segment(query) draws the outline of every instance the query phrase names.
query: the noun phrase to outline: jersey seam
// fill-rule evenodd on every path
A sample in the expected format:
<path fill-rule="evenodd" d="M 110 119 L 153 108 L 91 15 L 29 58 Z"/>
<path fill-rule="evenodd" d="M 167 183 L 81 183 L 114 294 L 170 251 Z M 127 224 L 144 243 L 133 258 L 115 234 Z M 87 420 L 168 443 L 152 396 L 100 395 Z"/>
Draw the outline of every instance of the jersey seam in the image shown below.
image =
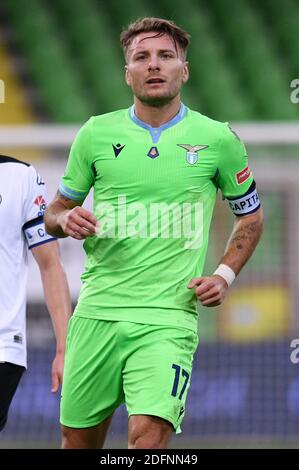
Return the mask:
<path fill-rule="evenodd" d="M 223 123 L 222 129 L 222 133 L 220 135 L 218 142 L 219 149 L 217 161 L 217 165 L 216 172 L 215 171 L 216 175 L 218 171 L 217 179 L 218 181 L 221 175 L 220 169 L 220 160 L 222 153 L 222 149 L 224 137 L 225 137 L 224 132 L 226 128 L 227 123 Z M 217 184 L 217 186 L 221 191 L 222 192 L 222 190 L 220 186 L 216 180 Z M 223 194 L 223 192 L 222 194 L 223 198 L 225 198 Z"/>
<path fill-rule="evenodd" d="M 93 143 L 93 133 L 94 121 L 94 117 L 92 117 L 91 120 L 91 124 L 89 133 L 89 137 L 91 153 L 91 171 L 94 164 L 94 160 Z M 93 185 L 91 186 L 94 186 L 95 180 L 95 176 L 94 178 L 95 171 L 92 171 L 93 175 Z"/>

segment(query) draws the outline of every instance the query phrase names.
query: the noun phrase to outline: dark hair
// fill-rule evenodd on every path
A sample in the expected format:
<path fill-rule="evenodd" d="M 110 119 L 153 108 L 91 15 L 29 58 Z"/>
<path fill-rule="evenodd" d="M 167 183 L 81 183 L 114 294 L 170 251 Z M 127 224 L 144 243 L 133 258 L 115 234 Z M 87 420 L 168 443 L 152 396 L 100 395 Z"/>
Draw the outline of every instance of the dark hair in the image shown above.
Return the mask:
<path fill-rule="evenodd" d="M 176 48 L 177 50 L 177 44 L 182 51 L 186 58 L 186 54 L 187 48 L 190 42 L 190 35 L 185 31 L 179 27 L 172 21 L 164 19 L 151 17 L 143 17 L 145 18 L 140 18 L 134 22 L 128 25 L 127 29 L 123 31 L 120 36 L 120 42 L 124 52 L 126 58 L 128 49 L 132 42 L 135 37 L 141 33 L 156 32 L 158 37 L 165 34 L 169 36 L 174 42 Z"/>

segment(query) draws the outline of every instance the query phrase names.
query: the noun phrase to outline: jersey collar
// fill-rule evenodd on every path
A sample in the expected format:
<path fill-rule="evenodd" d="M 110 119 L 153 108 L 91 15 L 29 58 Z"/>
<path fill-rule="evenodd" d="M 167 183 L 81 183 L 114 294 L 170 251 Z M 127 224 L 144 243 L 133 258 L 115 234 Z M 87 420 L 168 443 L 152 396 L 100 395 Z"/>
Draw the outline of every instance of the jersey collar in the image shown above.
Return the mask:
<path fill-rule="evenodd" d="M 167 129 L 175 125 L 179 122 L 185 117 L 187 110 L 186 106 L 181 102 L 179 113 L 169 121 L 165 123 L 159 127 L 153 127 L 138 118 L 135 113 L 135 106 L 133 105 L 129 110 L 129 114 L 132 120 L 139 126 L 149 131 L 152 138 L 154 144 L 158 142 L 162 132 Z"/>

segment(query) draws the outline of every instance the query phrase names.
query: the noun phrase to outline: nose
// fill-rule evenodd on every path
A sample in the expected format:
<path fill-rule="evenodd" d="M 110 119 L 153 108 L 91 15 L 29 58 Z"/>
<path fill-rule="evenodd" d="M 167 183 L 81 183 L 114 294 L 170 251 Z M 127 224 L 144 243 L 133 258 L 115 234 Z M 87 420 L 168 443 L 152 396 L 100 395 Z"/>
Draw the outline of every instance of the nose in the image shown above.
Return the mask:
<path fill-rule="evenodd" d="M 156 70 L 160 70 L 160 66 L 159 61 L 157 57 L 151 57 L 151 58 L 148 65 L 148 69 L 149 71 Z"/>

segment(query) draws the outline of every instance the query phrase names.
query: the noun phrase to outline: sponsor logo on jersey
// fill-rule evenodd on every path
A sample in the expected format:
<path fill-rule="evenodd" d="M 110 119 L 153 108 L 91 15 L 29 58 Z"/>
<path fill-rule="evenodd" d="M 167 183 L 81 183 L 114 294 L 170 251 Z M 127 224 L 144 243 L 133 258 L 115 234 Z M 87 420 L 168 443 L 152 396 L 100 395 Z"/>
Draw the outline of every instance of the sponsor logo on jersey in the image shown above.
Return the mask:
<path fill-rule="evenodd" d="M 181 406 L 181 407 L 178 418 L 179 420 L 180 418 L 184 412 L 185 411 L 184 406 Z"/>
<path fill-rule="evenodd" d="M 251 173 L 249 166 L 245 166 L 247 167 L 243 169 L 243 170 L 237 173 L 236 174 L 236 178 L 237 182 L 239 185 L 243 183 L 250 177 Z"/>
<path fill-rule="evenodd" d="M 205 149 L 209 147 L 208 145 L 198 145 L 192 146 L 188 144 L 176 144 L 180 147 L 186 150 L 187 150 L 186 155 L 186 159 L 188 163 L 192 165 L 196 163 L 198 160 L 198 156 L 197 152 L 201 150 Z"/>
<path fill-rule="evenodd" d="M 115 144 L 112 144 L 115 156 L 116 157 L 118 156 L 125 146 L 126 145 L 122 145 L 118 143 L 119 144 L 113 145 Z"/>
<path fill-rule="evenodd" d="M 159 152 L 156 146 L 152 146 L 147 154 L 147 156 L 148 156 L 153 159 L 159 156 Z"/>
<path fill-rule="evenodd" d="M 34 204 L 35 204 L 39 207 L 39 211 L 43 214 L 46 209 L 46 202 L 41 194 L 40 196 L 39 196 L 35 199 Z"/>

